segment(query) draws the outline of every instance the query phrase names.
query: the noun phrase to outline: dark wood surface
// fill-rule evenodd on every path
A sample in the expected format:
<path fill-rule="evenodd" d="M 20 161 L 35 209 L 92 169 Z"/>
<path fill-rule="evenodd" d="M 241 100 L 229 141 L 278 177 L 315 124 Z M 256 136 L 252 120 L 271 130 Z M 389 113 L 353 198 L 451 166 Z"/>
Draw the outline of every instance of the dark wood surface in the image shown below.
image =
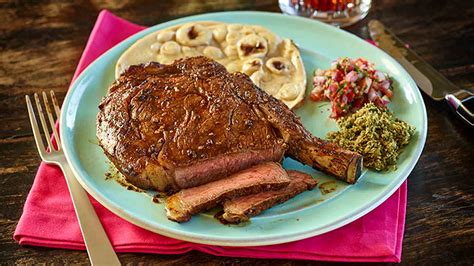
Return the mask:
<path fill-rule="evenodd" d="M 105 8 L 124 18 L 143 25 L 152 25 L 174 18 L 199 13 L 227 10 L 262 10 L 280 12 L 276 0 L 252 1 L 202 1 L 121 1 L 117 0 L 65 1 L 0 1 L 0 205 L 0 263 L 89 263 L 85 252 L 32 247 L 21 247 L 11 239 L 40 160 L 35 147 L 24 103 L 24 95 L 45 89 L 52 89 L 63 99 L 73 73 L 99 11 Z M 428 137 L 424 151 L 417 165 L 409 177 L 406 229 L 403 247 L 403 262 L 409 264 L 439 264 L 456 263 L 472 265 L 474 260 L 474 131 L 463 124 L 452 114 L 446 104 L 435 102 L 424 96 L 429 119 Z M 445 1 L 433 0 L 416 1 L 408 0 L 381 0 L 376 2 L 368 18 L 377 18 L 387 25 L 425 59 L 457 85 L 466 88 L 474 89 L 474 5 L 472 1 L 460 0 Z M 301 262 L 216 257 L 198 252 L 182 255 L 163 255 L 119 254 L 122 263 L 136 263 L 140 262 L 172 264 L 198 263 L 233 264 L 305 264 Z M 362 37 L 367 38 L 367 19 L 347 29 Z"/>

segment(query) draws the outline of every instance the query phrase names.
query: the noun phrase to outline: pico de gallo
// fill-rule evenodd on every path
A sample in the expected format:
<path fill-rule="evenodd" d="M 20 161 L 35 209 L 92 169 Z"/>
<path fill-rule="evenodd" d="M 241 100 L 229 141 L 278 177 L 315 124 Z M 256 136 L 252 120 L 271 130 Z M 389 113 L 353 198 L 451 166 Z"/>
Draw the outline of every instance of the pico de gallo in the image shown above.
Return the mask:
<path fill-rule="evenodd" d="M 331 64 L 330 70 L 316 70 L 314 74 L 313 83 L 314 87 L 310 95 L 310 99 L 314 101 L 330 100 L 332 108 L 331 117 L 337 119 L 348 114 L 355 112 L 364 106 L 364 104 L 371 102 L 381 109 L 385 109 L 387 105 L 391 100 L 393 95 L 392 88 L 392 82 L 387 74 L 375 69 L 374 64 L 368 62 L 367 60 L 360 58 L 353 60 L 349 58 L 340 58 Z"/>

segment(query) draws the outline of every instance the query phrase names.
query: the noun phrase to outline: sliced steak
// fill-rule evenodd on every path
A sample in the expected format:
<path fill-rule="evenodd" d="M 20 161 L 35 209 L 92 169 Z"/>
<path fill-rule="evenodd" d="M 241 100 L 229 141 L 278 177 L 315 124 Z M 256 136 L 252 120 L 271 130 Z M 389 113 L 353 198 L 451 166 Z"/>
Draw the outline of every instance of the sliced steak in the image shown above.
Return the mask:
<path fill-rule="evenodd" d="M 284 169 L 277 163 L 270 162 L 257 165 L 234 174 L 226 178 L 215 181 L 196 187 L 185 189 L 169 197 L 166 201 L 167 216 L 171 220 L 179 222 L 184 222 L 189 220 L 191 216 L 214 207 L 229 199 L 246 195 L 258 193 L 265 190 L 271 190 L 280 189 L 286 186 L 290 183 L 290 179 Z"/>
<path fill-rule="evenodd" d="M 279 162 L 285 154 L 346 181 L 352 184 L 359 177 L 362 165 L 362 155 L 341 148 L 336 145 L 317 138 L 304 128 L 299 119 L 287 106 L 254 85 L 247 75 L 240 73 L 230 73 L 220 64 L 206 57 L 194 57 L 178 60 L 170 65 L 151 63 L 129 67 L 111 86 L 108 93 L 100 103 L 97 121 L 97 135 L 99 142 L 105 153 L 127 180 L 138 187 L 163 191 L 175 191 L 208 183 L 259 163 L 271 161 Z"/>
<path fill-rule="evenodd" d="M 288 174 L 291 180 L 289 185 L 279 190 L 273 191 L 266 191 L 259 193 L 245 196 L 225 201 L 223 205 L 224 209 L 224 213 L 222 214 L 222 218 L 229 223 L 240 223 L 249 220 L 250 217 L 255 216 L 275 205 L 282 203 L 305 191 L 310 190 L 317 186 L 318 182 L 309 175 L 298 171 L 288 170 Z"/>

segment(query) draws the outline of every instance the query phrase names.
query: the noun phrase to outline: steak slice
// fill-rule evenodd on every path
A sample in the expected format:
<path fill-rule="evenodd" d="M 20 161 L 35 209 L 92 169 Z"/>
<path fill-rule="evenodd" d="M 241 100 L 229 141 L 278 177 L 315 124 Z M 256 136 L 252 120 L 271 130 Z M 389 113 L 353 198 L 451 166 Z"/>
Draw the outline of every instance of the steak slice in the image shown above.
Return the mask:
<path fill-rule="evenodd" d="M 97 136 L 100 144 L 109 158 L 129 182 L 141 188 L 162 191 L 175 191 L 208 183 L 257 164 L 270 161 L 279 162 L 285 154 L 304 163 L 331 174 L 350 183 L 354 183 L 360 175 L 362 164 L 362 156 L 315 137 L 303 127 L 299 119 L 286 105 L 266 93 L 253 84 L 249 77 L 241 73 L 230 73 L 220 64 L 206 57 L 193 57 L 179 60 L 170 65 L 151 63 L 129 67 L 111 86 L 108 93 L 100 103 L 97 121 Z"/>
<path fill-rule="evenodd" d="M 271 190 L 280 189 L 286 186 L 290 183 L 290 179 L 285 171 L 280 164 L 272 162 L 267 162 L 244 170 L 234 174 L 226 178 L 215 181 L 196 187 L 185 189 L 169 197 L 166 201 L 166 206 L 168 219 L 179 222 L 184 222 L 189 220 L 191 216 L 214 207 L 229 199 L 246 195 L 258 193 L 265 190 Z"/>
<path fill-rule="evenodd" d="M 254 194 L 232 199 L 224 202 L 223 206 L 224 208 L 224 213 L 222 214 L 222 218 L 229 223 L 238 223 L 248 221 L 250 217 L 255 216 L 275 205 L 282 203 L 305 191 L 310 190 L 317 186 L 318 182 L 309 175 L 302 172 L 292 170 L 288 170 L 287 172 L 291 180 L 290 184 L 282 189 L 273 191 L 265 191 L 260 193 Z"/>

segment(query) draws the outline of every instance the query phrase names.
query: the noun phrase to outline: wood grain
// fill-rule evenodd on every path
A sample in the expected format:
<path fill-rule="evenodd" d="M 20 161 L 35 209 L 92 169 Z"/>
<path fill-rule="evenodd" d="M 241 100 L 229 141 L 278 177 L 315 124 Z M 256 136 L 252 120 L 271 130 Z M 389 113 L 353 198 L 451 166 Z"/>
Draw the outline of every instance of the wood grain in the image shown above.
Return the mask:
<path fill-rule="evenodd" d="M 88 264 L 86 252 L 32 247 L 21 247 L 11 239 L 40 161 L 35 148 L 24 103 L 24 95 L 46 89 L 53 89 L 62 101 L 78 61 L 99 11 L 105 8 L 126 19 L 142 25 L 152 25 L 174 18 L 199 13 L 227 10 L 260 10 L 280 12 L 276 0 L 254 1 L 231 0 L 157 1 L 103 1 L 99 0 L 83 1 L 0 1 L 0 112 L 0 264 L 11 263 L 71 263 Z M 424 96 L 429 119 L 428 138 L 423 154 L 409 178 L 407 219 L 403 250 L 403 262 L 407 264 L 472 264 L 474 260 L 474 137 L 474 130 L 467 127 L 454 116 L 446 104 L 435 102 Z M 377 0 L 368 18 L 346 29 L 367 39 L 367 20 L 375 17 L 387 25 L 425 59 L 457 85 L 466 88 L 474 88 L 474 6 L 471 1 L 458 0 L 448 1 L 426 0 Z M 253 264 L 266 265 L 279 264 L 292 265 L 310 263 L 302 261 L 264 260 L 218 257 L 196 252 L 181 255 L 120 254 L 120 259 L 124 264 L 157 263 L 168 265 L 197 264 Z"/>

